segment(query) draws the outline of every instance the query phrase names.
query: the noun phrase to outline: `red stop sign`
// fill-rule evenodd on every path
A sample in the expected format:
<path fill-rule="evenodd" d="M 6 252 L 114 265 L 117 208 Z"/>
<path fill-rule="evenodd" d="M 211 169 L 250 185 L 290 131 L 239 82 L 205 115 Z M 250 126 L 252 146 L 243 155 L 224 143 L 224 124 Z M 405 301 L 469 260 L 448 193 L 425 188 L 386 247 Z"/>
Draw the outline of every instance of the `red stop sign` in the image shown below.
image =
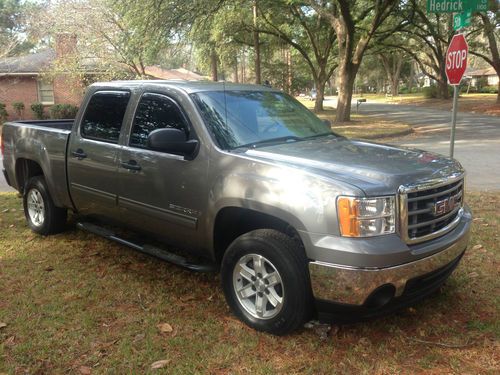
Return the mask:
<path fill-rule="evenodd" d="M 446 53 L 446 74 L 450 85 L 458 85 L 462 78 L 467 66 L 468 46 L 467 42 L 462 34 L 458 34 L 453 36 L 453 37 Z"/>

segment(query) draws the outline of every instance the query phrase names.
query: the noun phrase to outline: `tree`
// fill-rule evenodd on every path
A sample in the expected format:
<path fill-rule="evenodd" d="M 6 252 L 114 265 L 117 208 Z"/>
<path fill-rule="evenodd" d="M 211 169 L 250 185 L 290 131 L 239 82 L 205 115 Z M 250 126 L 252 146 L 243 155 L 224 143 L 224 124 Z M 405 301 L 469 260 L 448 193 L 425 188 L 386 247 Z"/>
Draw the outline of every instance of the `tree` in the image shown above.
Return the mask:
<path fill-rule="evenodd" d="M 385 43 L 389 47 L 396 48 L 402 50 L 416 62 L 422 72 L 437 83 L 438 89 L 437 96 L 446 100 L 450 97 L 446 73 L 445 56 L 448 46 L 452 38 L 455 33 L 453 29 L 453 15 L 450 13 L 441 14 L 437 13 L 432 13 L 428 14 L 426 10 L 426 1 L 422 0 L 410 0 L 402 15 L 410 21 L 405 27 L 398 30 L 405 43 Z"/>
<path fill-rule="evenodd" d="M 139 78 L 146 76 L 145 66 L 156 61 L 160 50 L 168 45 L 171 29 L 167 25 L 163 28 L 155 27 L 142 19 L 138 19 L 135 10 L 141 5 L 135 0 L 128 1 L 118 0 L 67 0 L 63 2 L 51 3 L 42 11 L 32 13 L 30 32 L 31 37 L 42 41 L 46 44 L 53 44 L 57 36 L 62 33 L 76 35 L 78 39 L 73 58 L 68 58 L 63 61 L 59 61 L 53 66 L 54 70 L 68 72 L 74 75 L 84 74 L 82 65 L 91 63 L 96 71 L 104 79 L 120 78 L 131 76 Z"/>
<path fill-rule="evenodd" d="M 316 11 L 328 19 L 335 33 L 338 46 L 339 66 L 339 84 L 340 88 L 335 122 L 350 121 L 351 104 L 355 79 L 365 53 L 375 35 L 387 18 L 396 8 L 399 2 L 395 0 L 379 0 L 375 1 L 345 0 L 328 1 L 320 0 L 310 0 L 309 2 Z"/>
<path fill-rule="evenodd" d="M 482 24 L 482 28 L 484 36 L 488 42 L 473 46 L 475 47 L 470 53 L 482 58 L 490 65 L 493 67 L 499 78 L 498 86 L 498 90 L 496 102 L 500 105 L 500 68 L 499 39 L 499 35 L 500 21 L 498 3 L 495 3 L 496 7 L 491 9 L 493 10 L 487 14 L 479 13 L 477 16 L 480 20 Z"/>
<path fill-rule="evenodd" d="M 303 1 L 267 0 L 269 1 L 259 1 L 258 5 L 262 21 L 257 30 L 262 34 L 271 35 L 286 43 L 299 52 L 309 67 L 316 87 L 317 93 L 315 105 L 315 111 L 323 111 L 323 103 L 326 84 L 337 67 L 335 43 L 336 35 L 324 16 L 315 11 L 311 6 L 306 6 Z"/>
<path fill-rule="evenodd" d="M 18 0 L 0 0 L 0 58 L 13 56 L 28 51 L 33 45 L 23 37 L 26 30 L 25 14 L 28 9 L 38 7 L 35 5 Z"/>
<path fill-rule="evenodd" d="M 397 52 L 387 53 L 380 53 L 379 57 L 388 79 L 391 85 L 391 94 L 396 97 L 399 93 L 399 82 L 401 73 L 401 69 L 403 65 L 404 60 L 402 54 Z"/>

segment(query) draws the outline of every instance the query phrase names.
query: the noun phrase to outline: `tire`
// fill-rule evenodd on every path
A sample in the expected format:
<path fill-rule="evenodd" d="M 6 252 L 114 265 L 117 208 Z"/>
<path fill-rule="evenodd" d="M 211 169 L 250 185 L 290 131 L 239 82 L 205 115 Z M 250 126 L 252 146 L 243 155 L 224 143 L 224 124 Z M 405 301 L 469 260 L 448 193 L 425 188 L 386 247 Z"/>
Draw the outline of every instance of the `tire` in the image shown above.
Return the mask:
<path fill-rule="evenodd" d="M 245 234 L 237 238 L 228 248 L 223 258 L 221 268 L 221 281 L 227 303 L 235 315 L 249 326 L 257 330 L 277 335 L 282 335 L 290 333 L 300 327 L 310 315 L 312 311 L 312 296 L 307 265 L 308 261 L 300 244 L 288 236 L 276 230 L 260 229 Z"/>
<path fill-rule="evenodd" d="M 24 211 L 27 222 L 32 231 L 42 235 L 46 235 L 58 233 L 64 230 L 67 218 L 67 210 L 55 206 L 48 190 L 45 180 L 43 176 L 36 176 L 29 179 L 24 189 L 23 202 Z"/>

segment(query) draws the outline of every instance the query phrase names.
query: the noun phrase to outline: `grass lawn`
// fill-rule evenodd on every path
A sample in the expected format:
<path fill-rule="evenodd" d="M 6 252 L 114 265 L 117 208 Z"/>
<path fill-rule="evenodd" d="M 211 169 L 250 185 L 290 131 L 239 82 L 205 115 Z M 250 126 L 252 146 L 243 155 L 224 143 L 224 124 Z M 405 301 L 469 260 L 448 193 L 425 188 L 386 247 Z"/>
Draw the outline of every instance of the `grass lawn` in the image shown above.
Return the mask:
<path fill-rule="evenodd" d="M 413 131 L 410 126 L 401 122 L 389 121 L 379 118 L 370 117 L 352 112 L 350 122 L 334 124 L 336 110 L 333 108 L 328 106 L 324 106 L 324 110 L 315 114 L 322 119 L 329 120 L 332 124 L 332 130 L 337 133 L 350 138 L 370 139 L 395 137 L 409 134 Z M 312 112 L 314 108 L 314 101 L 302 98 L 296 98 Z"/>
<path fill-rule="evenodd" d="M 353 96 L 354 98 L 363 97 L 371 101 L 421 106 L 452 111 L 452 98 L 447 100 L 439 99 L 425 99 L 422 93 L 414 94 L 403 94 L 393 98 L 391 97 L 388 98 L 380 94 L 366 94 Z M 484 94 L 472 93 L 470 94 L 460 94 L 459 99 L 459 111 L 500 116 L 500 104 L 496 103 L 497 94 Z"/>
<path fill-rule="evenodd" d="M 26 226 L 20 200 L 15 194 L 3 193 L 0 198 L 0 374 L 91 373 L 206 373 L 221 374 L 244 373 L 368 374 L 423 373 L 498 374 L 500 369 L 500 215 L 500 195 L 472 193 L 467 196 L 475 215 L 471 246 L 459 267 L 439 293 L 412 308 L 378 320 L 335 328 L 327 339 L 323 340 L 312 330 L 305 329 L 286 337 L 274 337 L 251 330 L 234 318 L 226 307 L 217 275 L 191 273 L 69 226 L 66 233 L 48 237 L 35 236 Z M 153 371 L 151 366 L 158 361 L 157 366 L 162 368 Z"/>

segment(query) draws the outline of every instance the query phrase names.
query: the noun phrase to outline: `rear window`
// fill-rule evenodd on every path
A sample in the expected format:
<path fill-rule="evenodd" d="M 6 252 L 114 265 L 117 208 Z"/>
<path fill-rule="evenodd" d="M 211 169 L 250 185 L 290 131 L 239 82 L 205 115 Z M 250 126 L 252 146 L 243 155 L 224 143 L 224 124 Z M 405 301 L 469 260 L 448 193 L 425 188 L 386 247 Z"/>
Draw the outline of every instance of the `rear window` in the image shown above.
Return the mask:
<path fill-rule="evenodd" d="M 125 113 L 130 96 L 130 92 L 112 91 L 96 92 L 89 101 L 81 126 L 81 133 L 82 137 L 114 143 L 118 143 L 120 132 L 122 126 Z"/>

